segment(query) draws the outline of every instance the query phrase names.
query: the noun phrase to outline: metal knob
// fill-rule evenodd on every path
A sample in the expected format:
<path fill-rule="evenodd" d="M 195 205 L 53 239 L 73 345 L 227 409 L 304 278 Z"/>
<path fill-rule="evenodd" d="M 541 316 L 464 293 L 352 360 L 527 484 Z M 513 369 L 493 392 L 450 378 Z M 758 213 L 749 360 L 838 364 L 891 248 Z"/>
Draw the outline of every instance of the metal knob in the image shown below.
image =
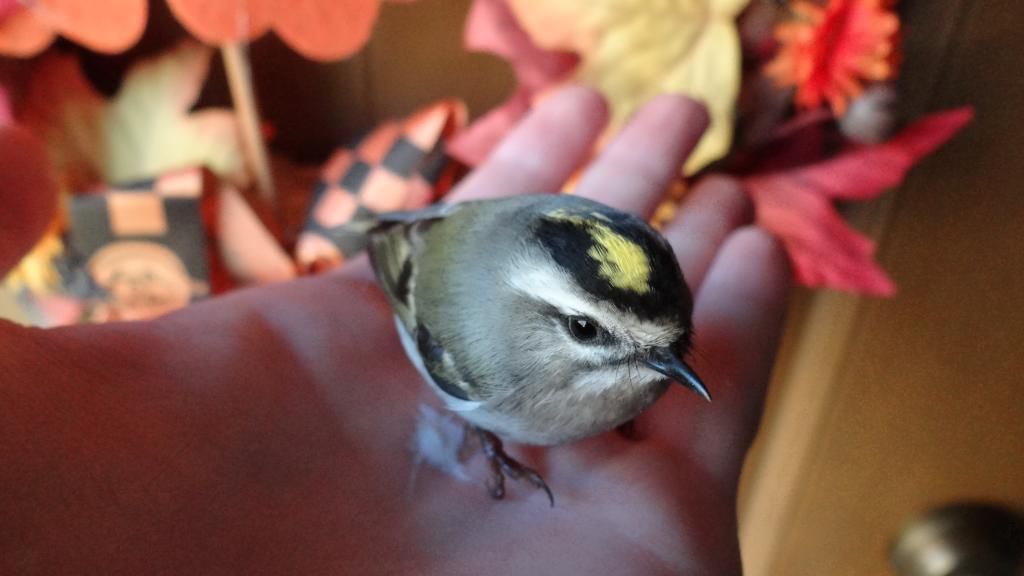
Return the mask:
<path fill-rule="evenodd" d="M 1024 576 L 1024 518 L 1020 513 L 1003 507 L 981 503 L 957 503 L 933 510 L 911 521 L 901 532 L 891 549 L 890 560 L 898 576 Z"/>

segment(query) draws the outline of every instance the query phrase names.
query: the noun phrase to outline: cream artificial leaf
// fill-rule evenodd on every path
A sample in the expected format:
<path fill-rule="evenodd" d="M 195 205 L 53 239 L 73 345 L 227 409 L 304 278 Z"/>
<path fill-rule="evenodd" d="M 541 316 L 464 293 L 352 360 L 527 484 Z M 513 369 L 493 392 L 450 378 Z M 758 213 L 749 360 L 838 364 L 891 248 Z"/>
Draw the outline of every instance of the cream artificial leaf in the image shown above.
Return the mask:
<path fill-rule="evenodd" d="M 661 93 L 682 93 L 703 102 L 708 108 L 712 123 L 684 168 L 690 175 L 727 153 L 731 145 L 734 112 L 741 79 L 740 43 L 735 21 L 749 0 L 612 0 L 597 2 L 586 0 L 508 0 L 519 21 L 538 45 L 550 50 L 566 50 L 578 53 L 581 59 L 576 80 L 600 89 L 609 100 L 612 110 L 610 130 L 615 131 L 646 101 Z"/>
<path fill-rule="evenodd" d="M 29 93 L 20 116 L 22 122 L 44 138 L 62 189 L 69 192 L 80 191 L 104 182 L 115 183 L 153 178 L 169 170 L 194 166 L 207 166 L 221 177 L 241 186 L 248 182 L 234 116 L 229 109 L 211 109 L 189 113 L 206 78 L 211 53 L 209 49 L 189 43 L 158 57 L 138 63 L 126 75 L 121 88 L 113 100 L 107 101 L 83 78 L 78 61 L 72 56 L 54 53 L 42 57 L 33 71 Z"/>
<path fill-rule="evenodd" d="M 194 166 L 206 166 L 222 177 L 240 186 L 246 185 L 249 179 L 242 156 L 237 125 L 233 113 L 226 109 L 211 109 L 190 113 L 208 73 L 211 50 L 198 44 L 187 43 L 166 54 L 137 64 L 126 76 L 121 88 L 109 105 L 103 123 L 105 157 L 103 174 L 108 182 L 132 181 L 153 177 L 169 170 Z"/>

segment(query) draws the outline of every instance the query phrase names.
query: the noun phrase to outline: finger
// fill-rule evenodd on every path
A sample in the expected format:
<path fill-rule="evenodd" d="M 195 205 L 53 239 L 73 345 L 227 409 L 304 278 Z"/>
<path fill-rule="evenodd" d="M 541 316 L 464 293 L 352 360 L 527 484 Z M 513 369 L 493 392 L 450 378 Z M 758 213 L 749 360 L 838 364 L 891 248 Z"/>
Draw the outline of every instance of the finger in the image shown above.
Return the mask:
<path fill-rule="evenodd" d="M 584 174 L 576 190 L 580 195 L 648 218 L 708 126 L 709 117 L 703 105 L 685 96 L 665 94 L 653 99 L 639 110 Z"/>
<path fill-rule="evenodd" d="M 36 242 L 49 223 L 56 209 L 57 192 L 55 184 L 49 174 L 45 152 L 39 141 L 24 129 L 3 126 L 0 131 L 0 207 L 0 261 L 0 279 L 6 274 Z"/>
<path fill-rule="evenodd" d="M 476 169 L 452 194 L 450 199 L 454 201 L 489 198 L 519 194 L 557 192 L 578 167 L 589 158 L 594 143 L 606 124 L 608 115 L 607 106 L 601 95 L 592 89 L 579 86 L 572 86 L 561 90 L 542 101 L 512 132 L 481 166 Z"/>
<path fill-rule="evenodd" d="M 699 181 L 684 201 L 675 218 L 661 231 L 672 246 L 692 292 L 696 293 L 721 245 L 734 230 L 751 222 L 753 218 L 753 205 L 737 180 L 722 176 L 710 176 Z"/>
<path fill-rule="evenodd" d="M 652 433 L 692 458 L 695 464 L 705 467 L 712 477 L 732 481 L 737 480 L 742 461 L 757 425 L 784 321 L 790 275 L 785 255 L 775 239 L 760 229 L 744 228 L 732 234 L 725 242 L 698 294 L 694 319 L 696 328 L 692 363 L 712 393 L 713 400 L 709 405 L 687 390 L 677 387 L 655 406 L 650 423 Z"/>

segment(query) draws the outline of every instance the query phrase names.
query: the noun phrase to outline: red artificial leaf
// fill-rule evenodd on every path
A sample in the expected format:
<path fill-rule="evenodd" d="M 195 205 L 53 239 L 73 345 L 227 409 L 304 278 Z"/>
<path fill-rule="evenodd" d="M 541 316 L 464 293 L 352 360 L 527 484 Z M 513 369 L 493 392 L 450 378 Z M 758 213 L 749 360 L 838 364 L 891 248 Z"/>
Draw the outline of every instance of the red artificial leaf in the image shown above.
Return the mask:
<path fill-rule="evenodd" d="M 0 280 L 37 241 L 53 217 L 57 206 L 57 189 L 49 170 L 45 149 L 37 137 L 24 128 L 16 126 L 0 127 L 0 156 L 3 160 L 0 170 L 0 223 Z"/>
<path fill-rule="evenodd" d="M 747 175 L 782 172 L 820 161 L 825 156 L 830 145 L 839 135 L 830 123 L 833 117 L 825 108 L 801 112 L 780 125 L 773 127 L 766 137 L 754 142 L 734 153 L 728 164 L 728 173 L 735 175 Z"/>
<path fill-rule="evenodd" d="M 916 123 L 888 141 L 878 145 L 853 147 L 830 159 L 794 169 L 752 175 L 745 178 L 744 183 L 756 206 L 758 224 L 780 238 L 790 256 L 798 282 L 804 285 L 826 287 L 888 297 L 895 292 L 895 285 L 873 259 L 874 245 L 872 241 L 856 232 L 845 223 L 832 205 L 834 199 L 867 200 L 900 183 L 908 170 L 920 159 L 947 141 L 973 118 L 972 108 L 961 108 L 931 115 Z"/>
<path fill-rule="evenodd" d="M 521 26 L 504 0 L 476 0 L 470 10 L 465 29 L 465 46 L 471 50 L 491 53 L 503 58 L 512 65 L 519 87 L 503 104 L 487 113 L 449 143 L 448 150 L 455 158 L 470 165 L 476 165 L 483 161 L 502 138 L 529 109 L 535 95 L 547 88 L 565 79 L 579 61 L 573 54 L 546 50 L 537 46 Z"/>
<path fill-rule="evenodd" d="M 0 86 L 0 127 L 9 124 L 13 121 L 13 116 L 9 97 L 6 90 L 3 86 Z"/>

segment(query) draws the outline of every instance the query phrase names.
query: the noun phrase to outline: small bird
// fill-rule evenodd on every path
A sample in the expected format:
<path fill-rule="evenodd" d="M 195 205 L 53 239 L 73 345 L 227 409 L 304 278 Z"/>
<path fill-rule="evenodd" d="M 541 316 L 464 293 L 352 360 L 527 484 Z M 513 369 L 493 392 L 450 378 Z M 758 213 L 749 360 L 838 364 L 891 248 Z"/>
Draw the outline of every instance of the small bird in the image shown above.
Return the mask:
<path fill-rule="evenodd" d="M 711 400 L 706 387 L 683 359 L 691 348 L 693 299 L 669 243 L 642 219 L 575 195 L 529 195 L 435 206 L 416 212 L 385 213 L 369 235 L 368 251 L 375 274 L 395 313 L 396 325 L 406 353 L 447 407 L 465 419 L 475 431 L 491 464 L 490 494 L 496 499 L 505 496 L 505 476 L 525 480 L 546 492 L 553 506 L 552 493 L 539 473 L 505 454 L 501 439 L 542 446 L 563 444 L 607 431 L 628 423 L 664 393 L 672 380 Z"/>

